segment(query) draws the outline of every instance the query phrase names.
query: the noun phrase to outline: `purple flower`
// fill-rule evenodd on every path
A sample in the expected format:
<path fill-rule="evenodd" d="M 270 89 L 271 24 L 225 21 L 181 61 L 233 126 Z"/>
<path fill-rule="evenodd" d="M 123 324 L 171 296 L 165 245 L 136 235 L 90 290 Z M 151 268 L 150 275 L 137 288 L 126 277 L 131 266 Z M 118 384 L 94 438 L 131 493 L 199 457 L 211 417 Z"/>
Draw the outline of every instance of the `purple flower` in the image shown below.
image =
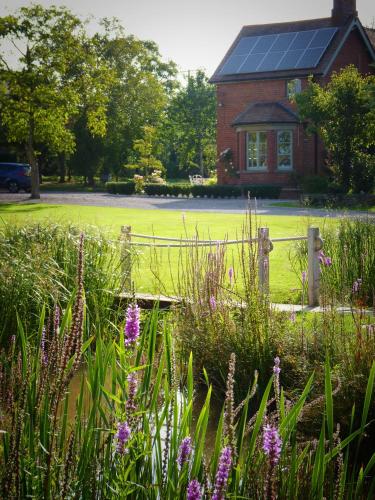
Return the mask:
<path fill-rule="evenodd" d="M 130 304 L 127 309 L 127 313 L 125 329 L 125 346 L 128 347 L 135 343 L 139 336 L 140 330 L 140 308 L 135 304 Z"/>
<path fill-rule="evenodd" d="M 189 482 L 189 483 L 187 491 L 187 500 L 201 500 L 202 498 L 202 488 L 199 482 L 195 479 L 194 479 Z"/>
<path fill-rule="evenodd" d="M 182 468 L 184 464 L 188 462 L 190 456 L 192 451 L 191 442 L 191 437 L 187 436 L 189 437 L 184 438 L 181 443 L 179 448 L 177 461 L 180 467 L 181 468 Z"/>
<path fill-rule="evenodd" d="M 126 409 L 129 411 L 134 411 L 136 408 L 135 401 L 135 397 L 137 389 L 137 380 L 136 376 L 132 373 L 130 374 L 129 374 L 127 378 L 128 386 L 128 398 L 126 404 Z"/>
<path fill-rule="evenodd" d="M 302 284 L 304 285 L 306 283 L 307 279 L 307 273 L 308 272 L 304 271 L 302 273 Z"/>
<path fill-rule="evenodd" d="M 228 446 L 222 450 L 219 460 L 219 462 L 215 479 L 215 483 L 214 492 L 212 496 L 212 500 L 224 500 L 225 496 L 225 492 L 230 471 L 232 464 L 232 449 Z"/>
<path fill-rule="evenodd" d="M 295 323 L 296 321 L 296 312 L 294 311 L 292 311 L 290 315 L 290 318 L 289 318 L 292 323 Z"/>
<path fill-rule="evenodd" d="M 278 357 L 274 358 L 274 364 L 273 371 L 276 375 L 280 374 L 281 371 L 280 366 L 280 359 L 281 358 Z"/>
<path fill-rule="evenodd" d="M 358 278 L 358 279 L 354 281 L 352 288 L 352 292 L 354 293 L 358 293 L 362 285 L 362 279 Z"/>
<path fill-rule="evenodd" d="M 233 267 L 230 267 L 228 271 L 228 272 L 229 279 L 231 286 L 233 281 L 234 275 L 234 271 Z"/>
<path fill-rule="evenodd" d="M 122 423 L 118 422 L 118 430 L 115 436 L 116 440 L 117 438 L 116 452 L 122 455 L 126 454 L 128 451 L 125 447 L 126 444 L 131 434 L 131 430 L 127 422 L 126 421 Z"/>
<path fill-rule="evenodd" d="M 281 451 L 282 441 L 279 435 L 277 428 L 269 425 L 264 426 L 263 439 L 263 448 L 264 452 L 268 455 L 271 466 L 275 466 L 278 462 L 280 457 Z"/>
<path fill-rule="evenodd" d="M 329 257 L 325 255 L 323 251 L 320 251 L 319 254 L 319 260 L 320 264 L 325 266 L 328 267 L 332 265 L 332 259 Z"/>
<path fill-rule="evenodd" d="M 215 311 L 217 307 L 217 305 L 216 300 L 214 296 L 211 296 L 209 300 L 210 307 L 212 311 Z"/>
<path fill-rule="evenodd" d="M 48 357 L 46 345 L 46 331 L 45 327 L 43 327 L 42 332 L 40 345 L 41 353 L 41 360 L 43 365 L 46 366 L 48 363 Z"/>

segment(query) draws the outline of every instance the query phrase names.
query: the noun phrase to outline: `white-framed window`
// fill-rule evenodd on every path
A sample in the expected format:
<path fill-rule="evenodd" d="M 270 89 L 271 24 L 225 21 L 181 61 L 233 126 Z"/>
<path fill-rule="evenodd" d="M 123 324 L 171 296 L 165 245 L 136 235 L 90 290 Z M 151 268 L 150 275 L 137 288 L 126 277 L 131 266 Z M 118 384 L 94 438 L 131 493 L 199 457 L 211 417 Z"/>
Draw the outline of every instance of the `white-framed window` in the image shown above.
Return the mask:
<path fill-rule="evenodd" d="M 247 170 L 258 169 L 267 169 L 267 132 L 247 132 Z"/>
<path fill-rule="evenodd" d="M 277 131 L 277 163 L 278 169 L 283 170 L 289 170 L 293 168 L 293 132 L 290 130 L 283 131 Z"/>
<path fill-rule="evenodd" d="M 302 92 L 302 83 L 300 79 L 295 79 L 291 80 L 288 80 L 286 84 L 286 93 L 289 100 L 293 99 L 294 96 Z"/>

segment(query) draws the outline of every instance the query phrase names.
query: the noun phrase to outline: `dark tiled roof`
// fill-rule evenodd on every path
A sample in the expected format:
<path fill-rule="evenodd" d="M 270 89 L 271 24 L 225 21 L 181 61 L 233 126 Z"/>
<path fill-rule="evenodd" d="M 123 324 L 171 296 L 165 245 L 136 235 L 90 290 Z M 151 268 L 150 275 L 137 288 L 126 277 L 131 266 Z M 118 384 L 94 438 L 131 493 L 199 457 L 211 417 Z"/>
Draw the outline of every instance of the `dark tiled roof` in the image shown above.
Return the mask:
<path fill-rule="evenodd" d="M 329 63 L 346 35 L 350 26 L 355 18 L 351 17 L 341 26 L 335 26 L 331 17 L 325 18 L 284 23 L 244 26 L 230 48 L 210 80 L 211 83 L 230 82 L 253 80 L 259 80 L 277 78 L 284 78 L 301 77 L 313 74 L 323 74 L 326 67 Z M 221 75 L 220 71 L 241 38 L 245 37 L 266 35 L 317 29 L 335 27 L 339 29 L 322 57 L 317 67 L 308 69 L 297 69 L 261 72 L 244 74 Z"/>
<path fill-rule="evenodd" d="M 367 28 L 366 26 L 365 30 L 368 37 L 371 43 L 375 50 L 375 29 L 373 28 Z"/>
<path fill-rule="evenodd" d="M 266 124 L 275 123 L 299 123 L 298 116 L 293 112 L 280 103 L 276 102 L 263 102 L 259 103 L 254 103 L 249 105 L 245 110 L 236 117 L 232 124 L 234 126 L 257 124 L 268 123 Z"/>

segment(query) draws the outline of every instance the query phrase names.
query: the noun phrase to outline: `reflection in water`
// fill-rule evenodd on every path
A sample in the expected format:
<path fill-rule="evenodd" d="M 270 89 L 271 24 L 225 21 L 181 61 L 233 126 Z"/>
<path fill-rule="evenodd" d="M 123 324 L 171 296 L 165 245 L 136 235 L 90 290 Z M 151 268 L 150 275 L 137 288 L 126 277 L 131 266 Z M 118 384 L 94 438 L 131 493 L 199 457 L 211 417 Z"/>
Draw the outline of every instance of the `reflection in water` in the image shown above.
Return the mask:
<path fill-rule="evenodd" d="M 86 368 L 81 368 L 75 375 L 72 380 L 69 387 L 69 399 L 67 409 L 67 419 L 69 423 L 73 424 L 76 416 L 76 404 L 81 392 L 82 382 L 84 387 L 83 396 L 83 416 L 86 416 L 90 407 L 91 397 L 89 389 L 86 382 Z M 217 426 L 222 408 L 222 402 L 211 396 L 210 413 L 206 436 L 206 451 L 209 456 L 214 449 L 215 443 Z M 191 432 L 193 433 L 201 410 L 204 404 L 207 393 L 205 386 L 199 386 L 194 396 L 193 407 L 193 419 Z M 182 408 L 185 400 L 185 396 L 183 388 L 178 390 L 177 395 L 177 405 Z M 111 392 L 112 379 L 111 372 L 108 372 L 105 381 L 104 387 L 107 391 Z M 164 442 L 166 428 L 164 424 L 161 430 L 161 438 Z M 111 409 L 107 408 L 108 414 Z"/>

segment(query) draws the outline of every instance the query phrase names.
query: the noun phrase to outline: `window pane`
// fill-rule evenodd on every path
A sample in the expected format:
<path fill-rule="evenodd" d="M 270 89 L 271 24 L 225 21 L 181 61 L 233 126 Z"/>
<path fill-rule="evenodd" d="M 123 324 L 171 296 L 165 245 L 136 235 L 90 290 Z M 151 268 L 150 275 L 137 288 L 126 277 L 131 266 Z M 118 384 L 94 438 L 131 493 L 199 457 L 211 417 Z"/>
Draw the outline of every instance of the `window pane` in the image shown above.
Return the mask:
<path fill-rule="evenodd" d="M 292 131 L 280 131 L 277 136 L 278 140 L 277 150 L 278 156 L 278 167 L 287 168 L 292 168 Z"/>
<path fill-rule="evenodd" d="M 267 133 L 263 132 L 250 132 L 247 134 L 248 148 L 247 154 L 248 158 L 248 169 L 253 168 L 266 167 L 267 163 Z"/>

